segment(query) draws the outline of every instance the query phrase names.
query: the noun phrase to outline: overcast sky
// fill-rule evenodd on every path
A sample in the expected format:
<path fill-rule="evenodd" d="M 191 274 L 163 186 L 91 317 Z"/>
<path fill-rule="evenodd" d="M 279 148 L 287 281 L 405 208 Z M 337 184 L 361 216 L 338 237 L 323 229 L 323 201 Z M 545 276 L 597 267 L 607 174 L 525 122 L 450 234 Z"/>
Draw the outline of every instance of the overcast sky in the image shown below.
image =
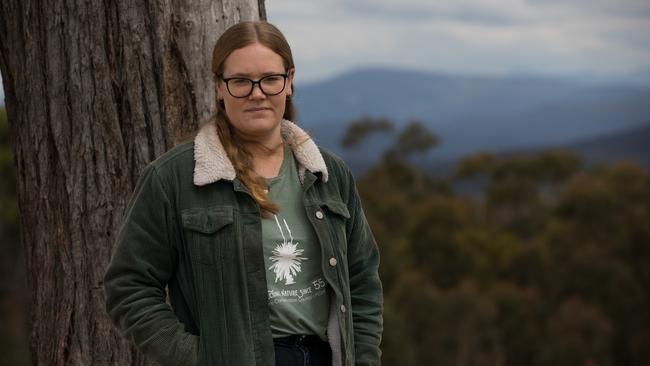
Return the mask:
<path fill-rule="evenodd" d="M 641 73 L 650 86 L 650 0 L 339 0 L 317 1 L 295 0 L 266 0 L 267 18 L 284 32 L 292 46 L 297 67 L 297 82 L 321 80 L 351 69 L 369 66 L 389 66 L 421 70 L 460 73 L 508 75 L 546 75 L 586 79 L 593 78 L 628 78 Z M 0 105 L 5 96 L 0 86 Z"/>
<path fill-rule="evenodd" d="M 338 0 L 324 1 L 284 0 L 265 0 L 268 20 L 278 26 L 286 35 L 293 49 L 299 80 L 310 81 L 326 78 L 350 69 L 371 65 L 390 66 L 435 71 L 505 75 L 529 74 L 580 77 L 626 77 L 640 73 L 650 76 L 650 0 Z"/>

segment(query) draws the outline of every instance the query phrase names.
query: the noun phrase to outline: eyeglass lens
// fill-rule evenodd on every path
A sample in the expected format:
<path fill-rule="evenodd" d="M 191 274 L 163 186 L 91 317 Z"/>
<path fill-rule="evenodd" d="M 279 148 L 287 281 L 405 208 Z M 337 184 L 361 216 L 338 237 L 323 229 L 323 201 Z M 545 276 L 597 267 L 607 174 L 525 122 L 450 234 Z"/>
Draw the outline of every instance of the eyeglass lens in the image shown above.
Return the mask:
<path fill-rule="evenodd" d="M 227 86 L 230 93 L 233 97 L 245 97 L 251 94 L 253 90 L 254 84 L 258 84 L 262 92 L 267 95 L 276 95 L 282 92 L 285 86 L 286 75 L 269 75 L 257 81 L 245 78 L 231 78 L 227 80 Z"/>

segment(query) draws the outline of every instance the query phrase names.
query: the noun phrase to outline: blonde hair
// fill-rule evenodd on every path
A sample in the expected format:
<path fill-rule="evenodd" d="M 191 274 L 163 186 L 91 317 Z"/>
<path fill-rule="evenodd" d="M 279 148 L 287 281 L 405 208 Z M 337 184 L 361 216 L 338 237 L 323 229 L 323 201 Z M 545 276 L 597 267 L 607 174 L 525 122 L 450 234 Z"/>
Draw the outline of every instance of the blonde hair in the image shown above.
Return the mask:
<path fill-rule="evenodd" d="M 226 30 L 217 41 L 213 50 L 212 65 L 213 78 L 216 82 L 223 71 L 225 60 L 235 50 L 258 43 L 267 47 L 283 58 L 284 67 L 287 71 L 295 67 L 290 46 L 280 30 L 270 23 L 263 21 L 248 21 L 236 24 Z M 266 216 L 270 213 L 275 213 L 279 212 L 279 207 L 269 199 L 265 180 L 253 171 L 252 155 L 246 150 L 242 141 L 233 130 L 223 104 L 217 97 L 216 104 L 216 113 L 213 119 L 218 131 L 218 135 L 225 150 L 235 169 L 237 176 L 247 188 L 260 207 L 262 216 Z M 291 121 L 295 120 L 295 110 L 291 98 L 287 95 L 283 118 Z"/>

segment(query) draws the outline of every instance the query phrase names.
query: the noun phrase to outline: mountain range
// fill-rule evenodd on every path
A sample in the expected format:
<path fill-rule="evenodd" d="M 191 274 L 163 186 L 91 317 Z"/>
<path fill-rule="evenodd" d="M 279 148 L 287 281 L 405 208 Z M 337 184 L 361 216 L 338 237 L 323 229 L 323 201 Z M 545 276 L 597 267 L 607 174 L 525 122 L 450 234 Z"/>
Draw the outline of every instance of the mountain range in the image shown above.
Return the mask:
<path fill-rule="evenodd" d="M 436 160 L 454 160 L 471 153 L 483 150 L 504 151 L 538 149 L 547 146 L 570 146 L 577 143 L 627 131 L 650 122 L 650 86 L 631 84 L 605 84 L 536 77 L 499 77 L 454 75 L 391 69 L 372 68 L 352 71 L 324 81 L 297 86 L 294 94 L 299 114 L 298 120 L 315 138 L 320 144 L 346 157 L 373 161 L 389 143 L 389 137 L 376 137 L 359 147 L 349 151 L 342 149 L 339 143 L 350 121 L 363 116 L 388 118 L 399 128 L 411 120 L 421 121 L 439 137 L 440 144 L 428 154 L 430 158 Z"/>

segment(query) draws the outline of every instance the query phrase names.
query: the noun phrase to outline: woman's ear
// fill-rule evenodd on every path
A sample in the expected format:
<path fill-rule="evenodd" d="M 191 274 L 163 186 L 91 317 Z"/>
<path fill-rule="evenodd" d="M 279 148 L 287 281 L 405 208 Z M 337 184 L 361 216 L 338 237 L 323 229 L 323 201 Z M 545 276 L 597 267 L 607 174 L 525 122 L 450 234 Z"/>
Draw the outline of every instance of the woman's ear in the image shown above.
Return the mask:
<path fill-rule="evenodd" d="M 291 67 L 288 73 L 288 83 L 287 96 L 291 96 L 293 92 L 293 83 L 295 72 L 295 68 Z"/>
<path fill-rule="evenodd" d="M 218 100 L 223 100 L 223 94 L 221 90 L 220 91 L 220 87 L 218 79 L 216 77 L 212 79 L 214 80 L 213 81 L 215 93 Z"/>

